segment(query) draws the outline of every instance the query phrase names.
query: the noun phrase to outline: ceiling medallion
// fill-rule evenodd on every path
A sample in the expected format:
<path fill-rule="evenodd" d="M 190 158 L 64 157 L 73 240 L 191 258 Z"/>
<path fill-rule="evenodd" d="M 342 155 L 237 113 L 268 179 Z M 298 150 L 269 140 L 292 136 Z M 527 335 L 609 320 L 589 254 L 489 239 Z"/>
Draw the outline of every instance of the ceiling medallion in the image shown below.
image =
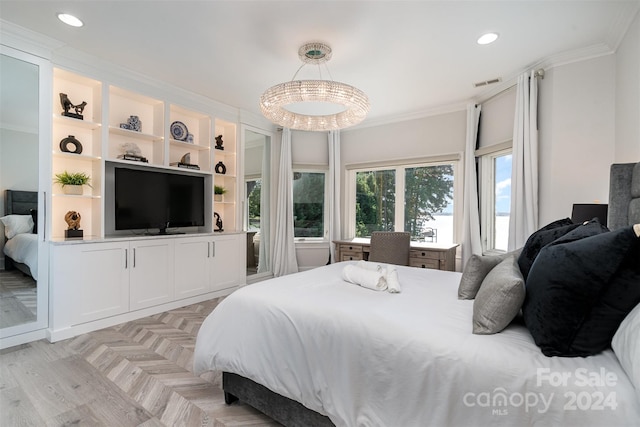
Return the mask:
<path fill-rule="evenodd" d="M 330 80 L 294 80 L 302 67 L 307 64 L 316 65 L 325 64 L 332 57 L 332 50 L 327 44 L 316 42 L 305 44 L 299 48 L 298 54 L 303 64 L 298 70 L 291 81 L 275 85 L 266 90 L 260 98 L 260 107 L 264 116 L 274 123 L 287 128 L 308 131 L 325 131 L 341 129 L 358 124 L 365 118 L 369 110 L 369 104 L 367 96 L 360 90 L 350 85 Z M 310 105 L 314 111 L 308 111 Z"/>

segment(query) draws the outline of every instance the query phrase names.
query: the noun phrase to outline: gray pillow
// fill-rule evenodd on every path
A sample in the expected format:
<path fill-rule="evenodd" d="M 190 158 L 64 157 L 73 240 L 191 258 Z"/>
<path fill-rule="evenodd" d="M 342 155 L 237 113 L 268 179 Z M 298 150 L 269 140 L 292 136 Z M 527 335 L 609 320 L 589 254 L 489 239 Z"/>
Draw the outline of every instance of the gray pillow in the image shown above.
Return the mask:
<path fill-rule="evenodd" d="M 497 265 L 506 258 L 512 255 L 518 257 L 523 248 L 520 248 L 515 251 L 503 254 L 492 256 L 472 255 L 466 264 L 462 275 L 458 290 L 458 299 L 474 299 L 483 281 L 489 272 Z"/>
<path fill-rule="evenodd" d="M 511 255 L 502 261 L 487 274 L 476 296 L 473 307 L 473 334 L 494 334 L 503 330 L 516 316 L 520 310 L 524 301 L 526 292 L 524 284 L 524 280 L 517 261 L 517 256 Z"/>

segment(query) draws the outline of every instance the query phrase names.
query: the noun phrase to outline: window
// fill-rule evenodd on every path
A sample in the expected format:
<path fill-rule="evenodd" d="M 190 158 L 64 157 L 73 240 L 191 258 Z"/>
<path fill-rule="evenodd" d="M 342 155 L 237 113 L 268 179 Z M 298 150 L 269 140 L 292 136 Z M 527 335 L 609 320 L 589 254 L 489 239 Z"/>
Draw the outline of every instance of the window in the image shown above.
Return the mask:
<path fill-rule="evenodd" d="M 325 209 L 327 205 L 325 202 L 325 184 L 326 186 L 325 172 L 294 171 L 293 178 L 293 204 L 294 226 L 294 234 L 295 238 L 319 238 L 323 239 L 326 234 L 325 225 L 326 214 Z"/>
<path fill-rule="evenodd" d="M 406 231 L 411 233 L 412 240 L 433 243 L 451 243 L 455 241 L 454 228 L 454 173 L 456 161 L 410 165 L 381 166 L 377 168 L 355 169 L 350 171 L 352 191 L 349 203 L 353 220 L 354 236 L 359 237 L 369 237 L 373 231 Z"/>
<path fill-rule="evenodd" d="M 511 149 L 506 149 L 487 154 L 480 157 L 481 183 L 480 189 L 482 241 L 486 252 L 507 250 L 511 199 L 511 180 L 512 160 Z"/>

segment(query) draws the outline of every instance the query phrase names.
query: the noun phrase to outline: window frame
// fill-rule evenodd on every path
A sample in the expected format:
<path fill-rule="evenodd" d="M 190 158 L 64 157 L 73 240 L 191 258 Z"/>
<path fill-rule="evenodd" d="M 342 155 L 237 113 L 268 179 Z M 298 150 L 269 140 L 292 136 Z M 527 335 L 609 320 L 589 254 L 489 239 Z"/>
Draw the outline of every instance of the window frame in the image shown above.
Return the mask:
<path fill-rule="evenodd" d="M 346 172 L 346 185 L 344 202 L 347 208 L 342 210 L 346 212 L 346 222 L 343 228 L 349 238 L 355 238 L 356 232 L 356 173 L 361 172 L 387 170 L 394 169 L 396 174 L 395 180 L 396 194 L 394 230 L 404 230 L 404 203 L 398 203 L 398 195 L 402 195 L 400 201 L 404 201 L 405 189 L 405 169 L 410 168 L 451 165 L 453 169 L 453 213 L 454 217 L 452 238 L 454 244 L 460 241 L 459 233 L 462 228 L 462 201 L 463 181 L 461 176 L 462 160 L 462 153 L 455 153 L 447 155 L 409 159 L 399 159 L 387 161 L 351 164 L 345 166 Z"/>
<path fill-rule="evenodd" d="M 496 158 L 513 154 L 512 141 L 508 141 L 503 143 L 493 145 L 476 150 L 476 158 L 478 159 L 479 171 L 479 184 L 478 188 L 479 192 L 480 224 L 483 254 L 490 255 L 505 254 L 507 250 L 497 249 L 494 247 L 495 243 L 495 204 L 496 200 L 495 189 L 495 176 L 494 163 Z"/>
<path fill-rule="evenodd" d="M 295 237 L 295 227 L 294 230 L 294 243 L 323 243 L 329 241 L 329 213 L 330 215 L 329 205 L 330 201 L 328 200 L 329 186 L 328 177 L 329 171 L 327 167 L 325 166 L 320 167 L 307 165 L 295 165 L 291 168 L 293 173 L 299 172 L 300 173 L 320 173 L 324 175 L 324 189 L 323 212 L 323 237 Z"/>

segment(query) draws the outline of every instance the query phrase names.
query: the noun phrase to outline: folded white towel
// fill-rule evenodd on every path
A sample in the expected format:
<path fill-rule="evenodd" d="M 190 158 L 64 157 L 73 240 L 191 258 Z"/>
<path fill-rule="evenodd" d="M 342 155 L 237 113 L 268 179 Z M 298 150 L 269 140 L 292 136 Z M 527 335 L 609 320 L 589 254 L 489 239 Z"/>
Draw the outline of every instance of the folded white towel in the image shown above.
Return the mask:
<path fill-rule="evenodd" d="M 380 272 L 383 268 L 381 265 L 374 262 L 371 262 L 363 260 L 359 260 L 356 264 L 357 267 L 372 271 L 376 271 Z"/>
<path fill-rule="evenodd" d="M 346 281 L 374 290 L 383 291 L 387 289 L 387 284 L 385 276 L 382 272 L 374 271 L 358 267 L 356 265 L 350 264 L 345 266 L 342 272 L 342 278 Z"/>
<path fill-rule="evenodd" d="M 387 288 L 388 292 L 393 293 L 401 293 L 401 288 L 400 284 L 398 280 L 397 268 L 394 266 L 389 266 L 387 269 L 386 276 Z"/>

